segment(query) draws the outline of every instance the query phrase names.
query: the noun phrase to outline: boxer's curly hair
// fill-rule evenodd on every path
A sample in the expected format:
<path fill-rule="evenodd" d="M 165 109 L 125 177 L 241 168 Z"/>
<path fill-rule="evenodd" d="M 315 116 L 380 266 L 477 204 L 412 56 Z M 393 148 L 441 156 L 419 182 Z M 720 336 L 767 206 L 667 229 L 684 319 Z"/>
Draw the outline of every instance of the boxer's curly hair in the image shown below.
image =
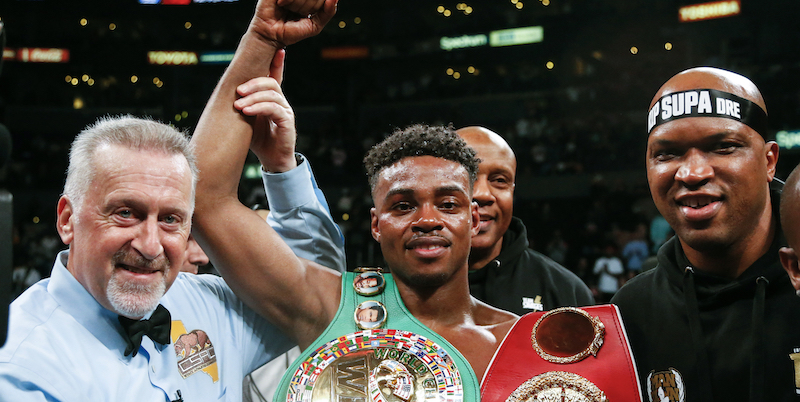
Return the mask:
<path fill-rule="evenodd" d="M 460 137 L 456 133 L 452 125 L 444 126 L 431 126 L 423 124 L 415 124 L 402 129 L 397 129 L 387 138 L 380 143 L 372 147 L 363 160 L 366 169 L 371 191 L 376 187 L 378 176 L 381 170 L 407 157 L 422 156 L 432 156 L 456 162 L 464 166 L 469 175 L 470 188 L 477 177 L 479 160 L 476 156 L 476 152 Z"/>

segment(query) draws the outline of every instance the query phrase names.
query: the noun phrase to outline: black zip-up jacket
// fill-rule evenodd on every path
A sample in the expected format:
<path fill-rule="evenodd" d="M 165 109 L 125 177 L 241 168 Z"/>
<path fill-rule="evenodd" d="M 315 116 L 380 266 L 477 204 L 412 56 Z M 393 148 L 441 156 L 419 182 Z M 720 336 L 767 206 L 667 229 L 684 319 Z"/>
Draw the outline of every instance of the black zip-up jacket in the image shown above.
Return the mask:
<path fill-rule="evenodd" d="M 522 315 L 534 311 L 543 311 L 565 306 L 583 306 L 595 304 L 590 290 L 578 276 L 546 256 L 529 248 L 526 228 L 520 219 L 513 217 L 508 229 L 504 235 L 501 251 L 498 257 L 481 269 L 469 272 L 470 291 L 473 296 L 493 306 Z"/>
<path fill-rule="evenodd" d="M 645 401 L 659 401 L 663 395 L 670 401 L 706 402 L 711 401 L 800 401 L 800 337 L 800 301 L 779 261 L 778 250 L 785 244 L 779 228 L 770 250 L 733 281 L 693 269 L 675 236 L 659 249 L 657 267 L 635 277 L 620 289 L 611 301 L 619 306 L 637 365 Z M 778 213 L 779 190 L 772 192 L 774 216 Z"/>

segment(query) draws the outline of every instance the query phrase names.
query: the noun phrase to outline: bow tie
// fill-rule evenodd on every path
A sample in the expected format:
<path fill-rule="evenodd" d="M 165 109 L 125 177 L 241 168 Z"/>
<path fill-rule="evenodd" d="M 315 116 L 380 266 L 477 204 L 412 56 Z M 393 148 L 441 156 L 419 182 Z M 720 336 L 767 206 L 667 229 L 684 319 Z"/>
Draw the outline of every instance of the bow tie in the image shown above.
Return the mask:
<path fill-rule="evenodd" d="M 148 336 L 154 341 L 161 344 L 168 344 L 170 341 L 170 333 L 171 317 L 169 312 L 163 305 L 159 304 L 149 320 L 135 320 L 121 316 L 118 317 L 126 335 L 125 339 L 127 343 L 127 347 L 125 351 L 126 356 L 132 353 L 132 357 L 135 357 L 141 344 L 142 339 L 144 335 Z"/>

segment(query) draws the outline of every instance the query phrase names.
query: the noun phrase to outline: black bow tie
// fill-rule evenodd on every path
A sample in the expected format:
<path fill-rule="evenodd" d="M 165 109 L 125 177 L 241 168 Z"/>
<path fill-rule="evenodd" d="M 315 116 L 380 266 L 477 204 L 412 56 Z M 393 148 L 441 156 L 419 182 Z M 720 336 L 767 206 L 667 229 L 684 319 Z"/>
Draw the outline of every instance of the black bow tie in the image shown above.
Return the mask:
<path fill-rule="evenodd" d="M 127 343 L 127 347 L 125 351 L 126 356 L 132 353 L 132 357 L 135 357 L 141 344 L 142 339 L 144 335 L 148 336 L 154 341 L 161 344 L 168 344 L 170 341 L 170 333 L 171 317 L 169 312 L 163 305 L 159 304 L 149 320 L 135 320 L 122 316 L 118 317 L 126 335 L 125 339 Z"/>

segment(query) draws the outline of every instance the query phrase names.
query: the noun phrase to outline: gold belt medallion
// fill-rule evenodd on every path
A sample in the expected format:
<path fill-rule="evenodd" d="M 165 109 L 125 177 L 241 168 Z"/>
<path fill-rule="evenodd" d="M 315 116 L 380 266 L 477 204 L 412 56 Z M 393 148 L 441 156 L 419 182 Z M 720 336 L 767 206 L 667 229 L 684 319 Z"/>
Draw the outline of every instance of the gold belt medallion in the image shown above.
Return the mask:
<path fill-rule="evenodd" d="M 463 384 L 458 370 L 449 354 L 437 344 L 426 337 L 407 331 L 391 329 L 373 329 L 349 334 L 332 340 L 319 348 L 306 359 L 295 372 L 288 390 L 286 402 L 346 401 L 351 402 L 419 402 L 426 401 L 463 402 Z"/>
<path fill-rule="evenodd" d="M 597 386 L 587 379 L 577 374 L 560 371 L 550 371 L 534 377 L 528 380 L 519 387 L 507 398 L 505 402 L 607 402 L 605 394 Z"/>
<path fill-rule="evenodd" d="M 542 359 L 552 363 L 567 364 L 578 362 L 591 355 L 596 356 L 603 343 L 605 332 L 605 326 L 597 317 L 593 317 L 582 309 L 571 307 L 565 307 L 552 310 L 541 316 L 534 326 L 531 335 L 532 346 Z"/>

